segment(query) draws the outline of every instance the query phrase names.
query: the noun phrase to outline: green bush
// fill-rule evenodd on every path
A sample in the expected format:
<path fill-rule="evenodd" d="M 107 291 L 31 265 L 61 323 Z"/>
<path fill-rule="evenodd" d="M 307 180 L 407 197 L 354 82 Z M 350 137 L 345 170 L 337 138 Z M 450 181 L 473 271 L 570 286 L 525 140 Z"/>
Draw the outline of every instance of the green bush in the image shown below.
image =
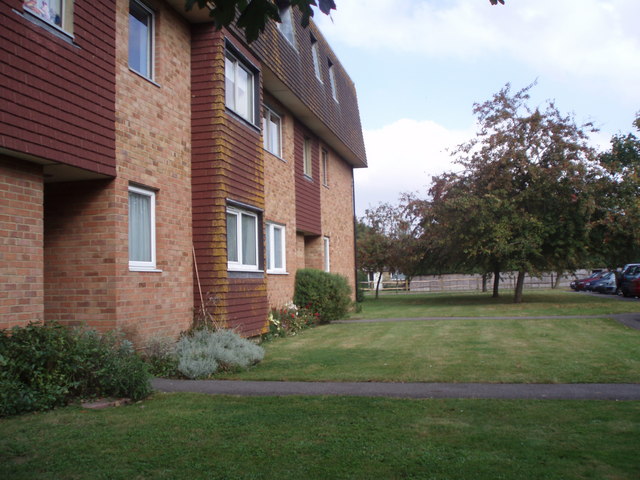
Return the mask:
<path fill-rule="evenodd" d="M 210 377 L 219 370 L 227 371 L 239 368 L 246 368 L 262 360 L 264 356 L 264 349 L 249 340 L 243 338 L 231 330 L 218 330 L 200 329 L 181 337 L 176 346 L 176 351 L 178 362 L 178 369 L 181 374 L 192 379 L 206 378 Z"/>
<path fill-rule="evenodd" d="M 294 304 L 318 314 L 320 323 L 327 323 L 345 317 L 351 304 L 351 290 L 346 279 L 342 276 L 314 269 L 302 269 L 297 271 L 295 281 Z"/>
<path fill-rule="evenodd" d="M 178 367 L 178 361 L 176 353 L 176 340 L 170 337 L 156 336 L 149 339 L 145 347 L 143 358 L 149 367 L 150 374 L 158 377 L 175 377 L 179 376 Z"/>
<path fill-rule="evenodd" d="M 135 353 L 131 343 L 114 333 L 103 335 L 91 330 L 69 329 L 54 323 L 44 324 L 34 324 L 0 331 L 0 417 L 53 408 L 64 405 L 73 399 L 100 396 L 122 396 L 136 400 L 146 397 L 151 391 L 146 365 Z"/>

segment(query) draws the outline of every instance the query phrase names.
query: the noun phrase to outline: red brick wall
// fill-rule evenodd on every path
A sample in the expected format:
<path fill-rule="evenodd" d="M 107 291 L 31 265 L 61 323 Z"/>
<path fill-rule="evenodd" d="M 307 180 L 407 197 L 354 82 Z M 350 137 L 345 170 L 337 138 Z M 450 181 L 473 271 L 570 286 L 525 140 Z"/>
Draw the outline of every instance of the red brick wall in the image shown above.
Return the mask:
<path fill-rule="evenodd" d="M 30 322 L 40 322 L 44 320 L 43 305 L 43 259 L 42 255 L 43 233 L 42 214 L 43 188 L 41 167 L 0 156 L 0 329 L 8 328 L 15 325 L 23 326 Z"/>
<path fill-rule="evenodd" d="M 115 61 L 115 13 L 112 0 L 74 0 L 74 40 L 62 33 L 56 34 L 50 32 L 24 11 L 22 0 L 0 0 L 0 45 L 0 64 L 7 67 L 0 70 L 0 147 L 113 176 L 115 172 L 114 137 Z"/>

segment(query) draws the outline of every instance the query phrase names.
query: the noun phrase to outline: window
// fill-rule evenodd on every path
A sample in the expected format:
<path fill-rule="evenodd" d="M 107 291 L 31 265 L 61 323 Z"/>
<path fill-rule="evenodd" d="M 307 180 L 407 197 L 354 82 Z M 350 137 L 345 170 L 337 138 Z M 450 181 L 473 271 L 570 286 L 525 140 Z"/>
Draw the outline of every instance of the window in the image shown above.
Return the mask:
<path fill-rule="evenodd" d="M 227 233 L 227 246 L 228 266 L 229 270 L 258 270 L 259 265 L 258 246 L 258 216 L 254 213 L 230 207 L 228 207 L 226 215 Z"/>
<path fill-rule="evenodd" d="M 311 144 L 311 140 L 307 138 L 304 139 L 303 156 L 303 172 L 306 177 L 312 178 L 312 161 Z"/>
<path fill-rule="evenodd" d="M 323 149 L 321 153 L 322 165 L 322 178 L 323 184 L 324 186 L 328 186 L 328 153 L 327 151 Z"/>
<path fill-rule="evenodd" d="M 35 15 L 46 22 L 59 28 L 70 34 L 73 29 L 73 0 L 24 0 L 23 5 L 26 10 Z"/>
<path fill-rule="evenodd" d="M 326 237 L 323 237 L 324 253 L 324 271 L 326 272 L 330 272 L 330 241 L 329 237 L 324 236 Z"/>
<path fill-rule="evenodd" d="M 295 47 L 295 43 L 294 28 L 292 17 L 292 12 L 290 7 L 285 7 L 287 8 L 280 9 L 279 14 L 281 21 L 277 25 L 278 29 L 291 45 Z"/>
<path fill-rule="evenodd" d="M 266 150 L 279 157 L 282 157 L 281 144 L 281 117 L 274 113 L 271 109 L 265 108 L 265 115 L 263 119 L 263 133 L 264 147 Z"/>
<path fill-rule="evenodd" d="M 329 63 L 329 76 L 331 89 L 334 100 L 338 101 L 335 74 L 335 70 L 334 66 L 330 60 Z"/>
<path fill-rule="evenodd" d="M 130 0 L 129 5 L 129 43 L 128 47 L 129 57 L 129 67 L 136 72 L 145 77 L 151 79 L 153 76 L 153 38 L 154 14 L 148 7 L 136 0 Z"/>
<path fill-rule="evenodd" d="M 286 273 L 285 227 L 284 226 L 272 223 L 267 223 L 266 236 L 267 264 L 267 273 Z"/>
<path fill-rule="evenodd" d="M 155 237 L 155 194 L 153 191 L 137 187 L 130 186 L 128 195 L 129 205 L 129 226 L 128 230 L 129 256 L 129 267 L 133 270 L 155 270 L 156 266 Z"/>
<path fill-rule="evenodd" d="M 322 82 L 321 69 L 320 71 L 319 48 L 318 43 L 313 36 L 311 36 L 311 51 L 315 74 L 319 81 Z"/>
<path fill-rule="evenodd" d="M 254 77 L 253 73 L 231 54 L 227 53 L 225 60 L 225 105 L 250 123 L 254 123 L 255 114 L 254 99 L 255 94 L 254 87 Z"/>

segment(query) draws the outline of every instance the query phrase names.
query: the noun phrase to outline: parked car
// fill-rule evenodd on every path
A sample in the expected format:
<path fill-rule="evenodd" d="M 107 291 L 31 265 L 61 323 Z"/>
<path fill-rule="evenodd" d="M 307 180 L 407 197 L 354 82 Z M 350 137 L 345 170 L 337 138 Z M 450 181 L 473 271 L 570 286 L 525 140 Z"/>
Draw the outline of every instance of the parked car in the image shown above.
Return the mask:
<path fill-rule="evenodd" d="M 635 287 L 633 285 L 634 280 L 640 278 L 640 264 L 629 264 L 623 271 L 620 277 L 618 287 L 616 293 L 625 297 L 630 296 L 636 295 L 636 293 L 632 293 Z"/>
<path fill-rule="evenodd" d="M 602 270 L 593 273 L 588 277 L 571 282 L 570 285 L 571 288 L 577 291 L 585 290 L 585 285 L 598 279 L 608 272 Z"/>
<path fill-rule="evenodd" d="M 598 279 L 594 281 L 588 282 L 585 286 L 586 290 L 594 291 L 599 293 L 608 294 L 612 294 L 616 293 L 617 287 L 617 280 L 615 272 L 608 272 Z"/>

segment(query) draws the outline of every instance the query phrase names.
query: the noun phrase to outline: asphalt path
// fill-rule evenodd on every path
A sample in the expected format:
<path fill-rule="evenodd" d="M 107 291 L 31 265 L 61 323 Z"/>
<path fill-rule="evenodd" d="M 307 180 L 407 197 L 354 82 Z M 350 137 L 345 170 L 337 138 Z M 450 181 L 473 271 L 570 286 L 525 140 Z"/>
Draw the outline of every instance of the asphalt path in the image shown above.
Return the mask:
<path fill-rule="evenodd" d="M 154 389 L 161 392 L 191 392 L 216 395 L 259 396 L 356 396 L 402 398 L 490 399 L 593 400 L 640 401 L 640 384 L 517 384 L 485 383 L 418 383 L 374 382 L 303 382 L 269 381 L 203 380 L 179 380 L 154 378 L 151 383 Z M 640 313 L 585 316 L 565 316 L 551 317 L 547 316 L 515 317 L 486 317 L 490 319 L 585 318 L 612 318 L 631 328 L 640 330 Z M 428 317 L 367 320 L 346 320 L 335 323 L 392 322 L 474 319 L 479 317 Z"/>

